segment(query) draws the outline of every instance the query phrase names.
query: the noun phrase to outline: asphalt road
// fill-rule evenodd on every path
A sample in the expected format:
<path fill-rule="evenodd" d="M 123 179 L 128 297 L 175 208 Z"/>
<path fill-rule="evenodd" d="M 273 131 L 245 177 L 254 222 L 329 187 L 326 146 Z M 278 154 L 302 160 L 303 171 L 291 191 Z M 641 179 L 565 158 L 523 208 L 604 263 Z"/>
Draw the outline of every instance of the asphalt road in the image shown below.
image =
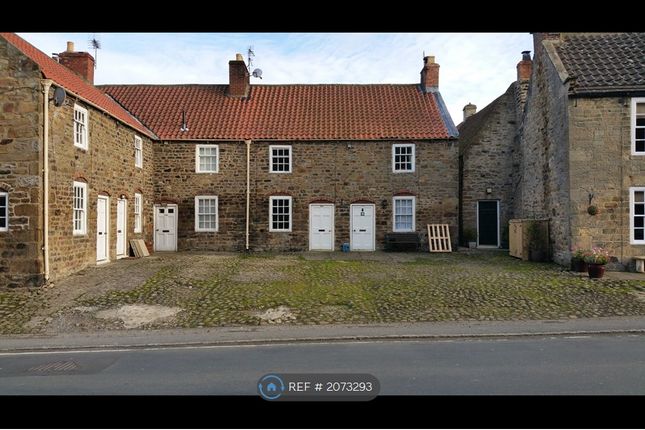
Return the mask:
<path fill-rule="evenodd" d="M 381 385 L 381 393 L 390 395 L 469 394 L 645 394 L 645 336 L 639 335 L 536 337 L 504 339 L 481 339 L 438 341 L 393 341 L 349 343 L 279 344 L 255 346 L 220 346 L 139 350 L 69 351 L 54 353 L 0 353 L 0 394 L 202 394 L 255 395 L 259 377 L 269 373 L 369 373 L 377 377 Z"/>

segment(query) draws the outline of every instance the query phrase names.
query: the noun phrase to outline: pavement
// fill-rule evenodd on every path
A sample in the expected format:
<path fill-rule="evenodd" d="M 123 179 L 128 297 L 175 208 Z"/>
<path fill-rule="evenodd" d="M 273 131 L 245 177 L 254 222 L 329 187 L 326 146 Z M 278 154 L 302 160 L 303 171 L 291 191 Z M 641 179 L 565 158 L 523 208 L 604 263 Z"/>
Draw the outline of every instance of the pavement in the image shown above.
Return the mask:
<path fill-rule="evenodd" d="M 121 330 L 52 335 L 13 335 L 0 337 L 0 353 L 114 349 L 148 349 L 193 346 L 257 345 L 303 343 L 341 342 L 462 339 L 479 338 L 516 338 L 536 336 L 558 336 L 632 334 L 645 334 L 645 317 L 609 317 L 602 318 L 554 320 L 433 322 L 356 325 L 262 326 L 221 327 L 197 329 L 135 330 Z"/>

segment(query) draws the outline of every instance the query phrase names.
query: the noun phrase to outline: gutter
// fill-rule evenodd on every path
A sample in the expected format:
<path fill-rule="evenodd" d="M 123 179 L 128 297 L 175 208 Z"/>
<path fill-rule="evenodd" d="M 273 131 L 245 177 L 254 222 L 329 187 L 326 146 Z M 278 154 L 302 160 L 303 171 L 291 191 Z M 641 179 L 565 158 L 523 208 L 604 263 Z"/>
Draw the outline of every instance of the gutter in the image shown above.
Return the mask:
<path fill-rule="evenodd" d="M 630 87 L 606 86 L 608 87 L 599 87 L 577 90 L 573 93 L 570 92 L 569 97 L 585 98 L 619 97 L 640 97 L 645 96 L 645 88 L 641 87 L 640 88 Z"/>
<path fill-rule="evenodd" d="M 246 213 L 245 250 L 249 252 L 249 243 L 250 207 L 250 148 L 252 141 L 250 140 L 245 140 L 246 148 L 246 172 L 247 176 L 246 187 Z"/>
<path fill-rule="evenodd" d="M 51 86 L 53 82 L 51 79 L 42 79 L 41 83 L 43 87 L 43 171 L 43 249 L 44 271 L 44 282 L 48 283 L 50 276 L 49 253 L 49 236 L 48 232 L 49 226 L 49 175 L 48 154 L 49 132 L 49 120 L 48 116 L 49 92 Z"/>

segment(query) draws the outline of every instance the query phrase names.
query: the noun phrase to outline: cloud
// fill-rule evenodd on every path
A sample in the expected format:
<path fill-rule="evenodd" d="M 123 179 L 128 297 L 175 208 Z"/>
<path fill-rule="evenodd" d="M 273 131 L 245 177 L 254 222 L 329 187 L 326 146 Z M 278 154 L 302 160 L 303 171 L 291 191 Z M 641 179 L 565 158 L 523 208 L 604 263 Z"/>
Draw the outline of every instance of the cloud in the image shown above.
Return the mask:
<path fill-rule="evenodd" d="M 467 33 L 389 33 L 385 34 L 363 33 L 315 33 L 311 34 L 263 33 L 201 33 L 191 34 L 103 33 L 98 35 L 102 43 L 95 78 L 97 84 L 120 83 L 180 84 L 185 83 L 226 83 L 228 79 L 228 62 L 238 51 L 246 57 L 247 46 L 252 45 L 256 54 L 253 67 L 263 69 L 263 79 L 252 82 L 266 84 L 317 83 L 418 83 L 423 54 L 434 55 L 440 66 L 440 90 L 455 123 L 461 122 L 463 106 L 472 101 L 480 110 L 504 92 L 516 78 L 516 65 L 521 57 L 520 51 L 532 49 L 531 34 Z M 23 37 L 48 54 L 65 50 L 66 39 L 75 41 L 77 50 L 88 50 L 91 34 L 46 34 L 22 33 Z"/>

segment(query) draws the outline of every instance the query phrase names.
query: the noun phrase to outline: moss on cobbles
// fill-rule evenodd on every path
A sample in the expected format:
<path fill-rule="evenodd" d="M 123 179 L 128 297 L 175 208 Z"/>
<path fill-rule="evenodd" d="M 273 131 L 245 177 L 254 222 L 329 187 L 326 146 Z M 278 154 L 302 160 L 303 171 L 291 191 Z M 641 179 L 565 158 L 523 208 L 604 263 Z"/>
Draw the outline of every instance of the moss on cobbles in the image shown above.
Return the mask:
<path fill-rule="evenodd" d="M 292 315 L 278 323 L 303 324 L 398 322 L 465 320 L 514 320 L 645 315 L 645 302 L 633 293 L 644 287 L 643 282 L 609 279 L 593 280 L 572 274 L 553 264 L 520 261 L 498 252 L 477 253 L 427 254 L 373 254 L 362 257 L 334 254 L 327 258 L 302 254 L 221 255 L 217 254 L 191 255 L 178 254 L 140 286 L 111 291 L 93 298 L 78 298 L 69 306 L 92 306 L 103 309 L 134 303 L 182 307 L 181 311 L 170 324 L 179 327 L 204 327 L 228 325 L 254 325 L 267 323 L 258 314 L 284 305 Z M 28 319 L 30 300 L 8 292 L 8 298 L 0 293 L 0 331 L 11 332 Z M 8 327 L 3 315 L 19 322 Z"/>
<path fill-rule="evenodd" d="M 197 289 L 187 302 L 176 300 L 168 303 L 185 309 L 178 320 L 180 326 L 187 327 L 262 323 L 254 312 L 285 306 L 292 310 L 297 324 L 457 320 L 566 318 L 645 314 L 645 304 L 637 300 L 631 293 L 636 285 L 633 281 L 593 280 L 573 276 L 556 265 L 546 263 L 538 264 L 520 261 L 496 253 L 424 255 L 410 262 L 338 260 L 309 260 L 294 256 L 245 256 L 223 265 L 208 278 L 193 282 Z M 145 291 L 157 289 L 161 295 L 173 295 L 172 288 L 163 285 L 181 284 L 179 272 L 162 272 L 141 288 Z M 151 296 L 143 294 L 144 303 L 151 303 Z M 252 280 L 245 283 L 241 274 Z"/>
<path fill-rule="evenodd" d="M 22 334 L 32 332 L 24 325 L 32 318 L 39 306 L 42 306 L 41 298 L 36 294 L 26 291 L 16 291 L 0 292 L 0 334 Z"/>

